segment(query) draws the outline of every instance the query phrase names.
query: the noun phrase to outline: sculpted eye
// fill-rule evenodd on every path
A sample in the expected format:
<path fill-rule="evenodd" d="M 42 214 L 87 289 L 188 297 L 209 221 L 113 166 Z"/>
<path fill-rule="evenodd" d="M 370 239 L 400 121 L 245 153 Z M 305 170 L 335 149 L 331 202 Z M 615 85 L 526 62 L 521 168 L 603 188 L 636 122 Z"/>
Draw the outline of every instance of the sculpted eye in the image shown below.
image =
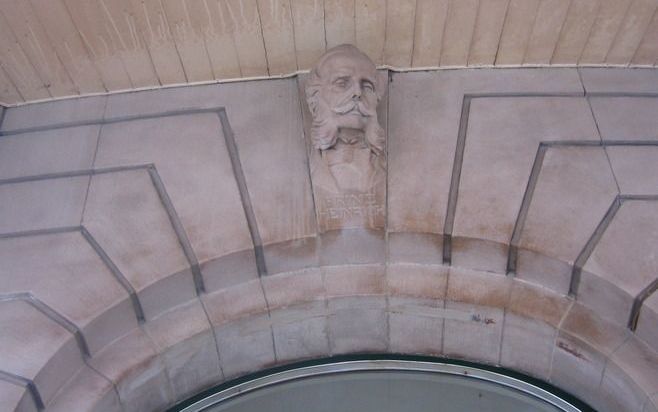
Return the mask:
<path fill-rule="evenodd" d="M 362 88 L 366 91 L 370 92 L 374 92 L 375 90 L 374 86 L 371 82 L 367 81 L 364 81 L 362 85 Z"/>
<path fill-rule="evenodd" d="M 340 78 L 336 80 L 335 80 L 333 84 L 338 87 L 344 89 L 348 87 L 349 85 L 349 80 L 345 78 Z"/>

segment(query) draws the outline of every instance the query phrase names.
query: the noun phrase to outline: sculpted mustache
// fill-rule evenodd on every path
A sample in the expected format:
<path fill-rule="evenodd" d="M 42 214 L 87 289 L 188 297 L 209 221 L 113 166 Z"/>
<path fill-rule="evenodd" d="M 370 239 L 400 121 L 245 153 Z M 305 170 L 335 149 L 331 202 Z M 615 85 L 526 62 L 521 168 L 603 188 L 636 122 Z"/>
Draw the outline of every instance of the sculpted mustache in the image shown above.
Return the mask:
<path fill-rule="evenodd" d="M 369 110 L 365 109 L 361 103 L 353 100 L 350 100 L 333 108 L 332 107 L 332 111 L 337 114 L 342 115 L 349 113 L 353 111 L 357 111 L 364 116 L 369 117 L 373 115 Z"/>

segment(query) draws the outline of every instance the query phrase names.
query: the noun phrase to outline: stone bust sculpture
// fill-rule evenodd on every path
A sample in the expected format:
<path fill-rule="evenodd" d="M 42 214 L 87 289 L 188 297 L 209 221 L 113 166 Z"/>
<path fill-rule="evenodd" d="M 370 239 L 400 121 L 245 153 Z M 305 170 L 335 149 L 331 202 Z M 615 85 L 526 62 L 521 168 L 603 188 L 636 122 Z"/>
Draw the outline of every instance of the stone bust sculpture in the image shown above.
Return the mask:
<path fill-rule="evenodd" d="M 305 85 L 305 94 L 312 120 L 309 133 L 311 150 L 310 160 L 311 176 L 315 193 L 321 226 L 327 229 L 347 227 L 379 227 L 383 225 L 383 205 L 385 197 L 386 142 L 385 133 L 378 120 L 377 107 L 384 94 L 385 84 L 378 75 L 375 64 L 363 53 L 354 46 L 346 44 L 334 47 L 326 52 L 311 71 Z"/>

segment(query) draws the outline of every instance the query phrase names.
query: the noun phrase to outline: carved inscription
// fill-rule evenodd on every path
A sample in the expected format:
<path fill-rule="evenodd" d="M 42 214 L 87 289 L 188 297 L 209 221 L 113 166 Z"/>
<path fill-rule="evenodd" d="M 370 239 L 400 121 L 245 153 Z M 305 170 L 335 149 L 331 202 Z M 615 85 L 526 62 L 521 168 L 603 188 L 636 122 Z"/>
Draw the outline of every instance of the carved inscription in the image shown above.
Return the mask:
<path fill-rule="evenodd" d="M 377 203 L 376 197 L 374 193 L 367 193 L 365 194 L 351 194 L 335 197 L 328 197 L 324 199 L 323 206 L 319 212 L 322 218 L 336 220 L 350 220 L 356 218 L 367 218 L 374 219 L 385 216 L 385 210 L 383 205 Z"/>

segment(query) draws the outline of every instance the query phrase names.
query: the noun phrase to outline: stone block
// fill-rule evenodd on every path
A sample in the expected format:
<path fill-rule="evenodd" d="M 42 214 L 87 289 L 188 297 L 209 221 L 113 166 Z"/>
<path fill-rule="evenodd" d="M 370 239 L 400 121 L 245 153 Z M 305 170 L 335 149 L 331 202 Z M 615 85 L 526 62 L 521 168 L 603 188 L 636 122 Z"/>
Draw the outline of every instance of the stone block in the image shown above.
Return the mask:
<path fill-rule="evenodd" d="M 344 229 L 342 230 L 326 232 L 320 236 L 320 254 L 319 258 L 321 266 L 334 265 L 384 263 L 386 259 L 386 244 L 383 232 L 374 230 L 360 229 Z"/>
<path fill-rule="evenodd" d="M 379 353 L 386 352 L 388 345 L 388 329 L 387 322 L 386 301 L 385 297 L 372 296 L 368 297 L 361 296 L 357 297 L 343 297 L 328 299 L 328 333 L 332 355 L 351 353 L 365 353 L 372 352 Z"/>
<path fill-rule="evenodd" d="M 131 332 L 108 346 L 88 361 L 90 366 L 113 382 L 118 392 L 121 403 L 126 412 L 133 412 L 164 409 L 174 401 L 172 385 L 167 376 L 164 363 L 150 339 L 141 329 L 137 328 Z"/>
<path fill-rule="evenodd" d="M 390 297 L 388 310 L 389 324 L 389 351 L 393 353 L 430 355 L 440 355 L 442 351 L 444 312 L 444 300 L 407 297 Z"/>
<path fill-rule="evenodd" d="M 590 97 L 591 105 L 603 140 L 658 140 L 658 118 L 654 115 L 658 109 L 658 97 Z"/>
<path fill-rule="evenodd" d="M 501 348 L 500 364 L 505 367 L 522 372 L 543 380 L 547 380 L 549 376 L 555 343 L 556 329 L 552 326 L 544 322 L 507 312 L 505 316 Z"/>
<path fill-rule="evenodd" d="M 453 232 L 455 239 L 453 247 L 453 264 L 498 272 L 505 272 L 508 252 L 506 246 L 510 241 L 540 142 L 567 140 L 599 140 L 597 129 L 587 101 L 581 97 L 494 97 L 490 98 L 476 98 L 471 101 L 459 189 Z M 491 241 L 492 245 L 476 241 L 479 239 Z"/>
<path fill-rule="evenodd" d="M 73 124 L 85 122 L 102 120 L 107 100 L 107 96 L 96 96 L 92 97 L 77 98 L 26 105 L 7 109 L 4 119 L 1 125 L 1 130 L 5 132 L 22 129 L 41 127 L 59 124 Z"/>
<path fill-rule="evenodd" d="M 0 239 L 0 259 L 3 263 L 0 267 L 0 291 L 4 293 L 30 292 L 44 303 L 79 327 L 86 340 L 92 354 L 137 326 L 136 316 L 127 292 L 114 277 L 97 254 L 79 232 L 64 233 L 4 239 Z"/>
<path fill-rule="evenodd" d="M 387 288 L 389 296 L 394 297 L 408 297 L 441 301 L 445 298 L 449 268 L 442 266 L 431 266 L 411 264 L 389 264 L 386 269 Z"/>
<path fill-rule="evenodd" d="M 558 327 L 571 305 L 573 301 L 565 296 L 557 294 L 548 289 L 539 287 L 523 282 L 517 281 L 512 284 L 508 308 L 508 313 L 512 313 L 524 317 L 544 322 L 554 328 Z"/>
<path fill-rule="evenodd" d="M 521 279 L 548 288 L 561 294 L 566 294 L 569 288 L 573 270 L 572 264 L 564 262 L 558 259 L 547 256 L 542 253 L 524 249 L 518 249 L 516 272 L 516 276 Z"/>
<path fill-rule="evenodd" d="M 658 352 L 658 293 L 654 293 L 645 300 L 640 311 L 636 332 L 637 336 L 653 348 L 654 351 Z"/>
<path fill-rule="evenodd" d="M 226 379 L 234 378 L 241 375 L 274 366 L 276 362 L 276 355 L 270 318 L 268 314 L 255 315 L 216 327 L 215 334 L 220 355 L 220 364 L 224 375 Z"/>
<path fill-rule="evenodd" d="M 491 364 L 495 364 L 499 362 L 504 313 L 501 309 L 464 303 L 459 303 L 448 300 L 446 304 L 445 322 L 443 333 L 443 353 L 447 356 Z"/>
<path fill-rule="evenodd" d="M 389 144 L 388 230 L 395 232 L 411 232 L 442 233 L 461 114 L 461 102 L 465 93 L 521 93 L 526 92 L 545 93 L 582 93 L 582 87 L 576 69 L 515 69 L 511 70 L 501 69 L 497 70 L 471 70 L 399 73 L 393 74 L 389 92 L 390 101 L 388 130 Z"/>
<path fill-rule="evenodd" d="M 316 235 L 316 218 L 310 178 L 299 97 L 296 82 L 292 80 L 277 83 L 270 87 L 270 94 L 263 97 L 257 111 L 247 103 L 249 98 L 262 95 L 257 88 L 243 83 L 243 94 L 239 100 L 239 104 L 227 104 L 226 109 L 232 127 L 235 131 L 235 139 L 263 245 L 268 245 Z M 300 243 L 292 243 L 289 247 L 305 247 Z"/>
<path fill-rule="evenodd" d="M 284 362 L 297 361 L 303 359 L 327 357 L 331 355 L 327 330 L 327 310 L 325 301 L 314 301 L 291 306 L 271 312 L 272 322 L 272 330 L 277 362 Z"/>
<path fill-rule="evenodd" d="M 647 395 L 653 395 L 658 393 L 658 353 L 654 351 L 647 345 L 636 337 L 632 336 L 612 354 L 611 359 L 616 365 L 620 367 L 629 378 L 636 385 Z"/>
<path fill-rule="evenodd" d="M 107 379 L 99 374 L 88 366 L 83 366 L 77 373 L 60 391 L 50 404 L 47 405 L 47 410 L 55 412 L 84 411 L 90 411 L 94 410 L 112 412 L 122 412 L 123 410 L 116 392 L 111 382 Z"/>
<path fill-rule="evenodd" d="M 635 68 L 631 69 L 611 68 L 581 68 L 577 70 L 580 72 L 585 90 L 589 93 L 637 93 L 658 92 L 658 71 L 654 69 L 645 69 Z"/>
<path fill-rule="evenodd" d="M 19 183 L 4 184 L 0 185 L 0 233 L 6 233 L 35 230 L 69 226 L 78 226 L 80 223 L 89 180 L 88 176 L 41 180 Z"/>
<path fill-rule="evenodd" d="M 264 247 L 264 253 L 267 271 L 270 275 L 284 272 L 288 272 L 315 267 L 319 266 L 318 248 L 319 238 L 315 237 L 304 237 L 304 238 L 272 244 L 268 245 Z"/>
<path fill-rule="evenodd" d="M 96 125 L 59 129 L 5 136 L 0 141 L 0 179 L 82 170 L 91 169 L 100 127 Z"/>
<path fill-rule="evenodd" d="M 0 355 L 0 370 L 6 371 L 33 381 L 38 389 L 44 403 L 48 403 L 69 378 L 83 365 L 82 355 L 72 334 L 64 328 L 24 301 L 5 301 L 0 303 L 0 328 L 3 332 L 0 336 L 0 345 L 3 349 Z"/>
<path fill-rule="evenodd" d="M 85 227 L 116 265 L 137 292 L 148 320 L 162 311 L 193 298 L 195 294 L 193 278 L 189 268 L 189 263 L 184 254 L 169 217 L 146 170 L 134 170 L 96 175 L 92 177 L 83 223 Z"/>
<path fill-rule="evenodd" d="M 592 310 L 576 302 L 571 308 L 565 317 L 560 328 L 563 331 L 581 340 L 590 345 L 607 357 L 616 350 L 628 337 L 630 333 L 625 327 L 615 324 L 600 317 Z"/>
<path fill-rule="evenodd" d="M 190 302 L 176 307 L 164 313 L 145 324 L 145 331 L 156 346 L 171 382 L 175 400 L 184 399 L 220 382 L 223 376 L 219 364 L 219 357 L 214 335 L 203 307 L 200 300 L 195 299 Z"/>
<path fill-rule="evenodd" d="M 541 253 L 548 257 L 570 264 L 574 262 L 607 211 L 618 192 L 604 149 L 599 147 L 552 147 L 546 152 L 541 170 L 519 243 L 520 248 Z M 553 288 L 562 293 L 567 293 L 570 279 L 559 279 L 565 273 L 529 273 L 521 269 L 524 261 L 534 255 L 519 254 L 518 259 L 517 276 Z M 544 267 L 543 262 L 528 266 Z"/>
<path fill-rule="evenodd" d="M 658 147 L 652 146 L 637 147 L 635 146 L 610 146 L 605 148 L 610 160 L 615 177 L 619 185 L 622 194 L 646 195 L 656 194 L 658 186 Z"/>
<path fill-rule="evenodd" d="M 223 256 L 254 248 L 251 239 L 219 116 L 215 113 L 205 113 L 164 117 L 109 124 L 102 129 L 95 167 L 111 167 L 150 163 L 154 164 L 200 265 Z M 159 106 L 157 102 L 150 101 L 148 107 Z"/>
<path fill-rule="evenodd" d="M 599 388 L 607 360 L 605 356 L 588 344 L 564 332 L 559 332 L 555 345 L 551 369 L 550 382 L 594 407 L 601 403 Z"/>
<path fill-rule="evenodd" d="M 268 309 L 260 279 L 256 279 L 233 287 L 202 295 L 201 296 L 202 301 L 211 324 L 216 327 L 245 317 L 266 313 Z"/>
<path fill-rule="evenodd" d="M 577 300 L 590 307 L 600 316 L 607 318 L 623 326 L 628 323 L 634 299 L 657 278 L 658 268 L 658 257 L 654 254 L 658 243 L 658 201 L 628 201 L 623 203 L 604 233 L 584 266 Z"/>
<path fill-rule="evenodd" d="M 439 235 L 427 233 L 391 232 L 388 235 L 388 262 L 402 262 L 422 264 L 442 264 L 442 258 L 443 238 Z"/>
<path fill-rule="evenodd" d="M 386 294 L 386 269 L 384 265 L 348 265 L 344 266 L 329 266 L 322 268 L 326 297 L 347 296 L 380 295 Z"/>
<path fill-rule="evenodd" d="M 245 250 L 236 252 L 225 255 L 215 259 L 204 262 L 200 266 L 205 287 L 207 292 L 212 292 L 217 290 L 231 287 L 246 282 L 257 279 L 259 275 L 256 264 L 256 259 L 254 249 L 247 249 Z"/>
<path fill-rule="evenodd" d="M 262 284 L 266 299 L 270 310 L 274 310 L 278 308 L 282 308 L 300 303 L 325 300 L 325 293 L 322 273 L 320 269 L 316 268 L 276 275 L 272 275 L 262 278 Z"/>
<path fill-rule="evenodd" d="M 446 298 L 447 301 L 477 305 L 503 309 L 508 306 L 511 282 L 510 278 L 503 275 L 451 267 L 449 274 Z"/>
<path fill-rule="evenodd" d="M 645 403 L 647 396 L 622 369 L 613 362 L 609 362 L 606 366 L 600 386 L 599 391 L 600 396 L 599 405 L 595 404 L 601 412 L 634 411 L 641 411 Z"/>

